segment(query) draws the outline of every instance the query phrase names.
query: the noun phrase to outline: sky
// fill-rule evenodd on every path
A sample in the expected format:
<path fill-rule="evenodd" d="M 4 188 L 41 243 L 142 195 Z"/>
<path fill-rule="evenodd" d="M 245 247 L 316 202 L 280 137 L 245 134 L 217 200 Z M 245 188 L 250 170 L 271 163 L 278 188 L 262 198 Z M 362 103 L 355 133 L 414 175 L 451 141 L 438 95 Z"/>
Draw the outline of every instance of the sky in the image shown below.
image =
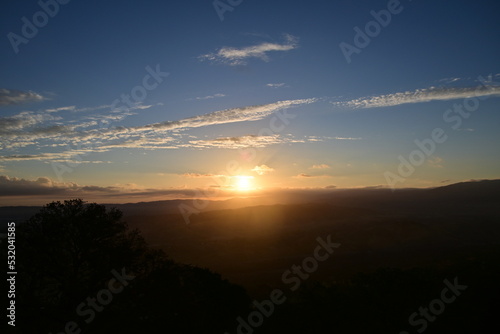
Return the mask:
<path fill-rule="evenodd" d="M 470 180 L 500 178 L 500 110 L 500 26 L 498 1 L 432 1 L 428 0 L 340 1 L 323 0 L 304 2 L 250 0 L 134 1 L 21 0 L 6 2 L 0 13 L 0 205 L 34 205 L 76 197 L 107 202 L 126 202 L 193 197 L 220 198 L 254 195 L 263 190 L 386 187 L 394 189 L 412 187 L 433 187 Z"/>

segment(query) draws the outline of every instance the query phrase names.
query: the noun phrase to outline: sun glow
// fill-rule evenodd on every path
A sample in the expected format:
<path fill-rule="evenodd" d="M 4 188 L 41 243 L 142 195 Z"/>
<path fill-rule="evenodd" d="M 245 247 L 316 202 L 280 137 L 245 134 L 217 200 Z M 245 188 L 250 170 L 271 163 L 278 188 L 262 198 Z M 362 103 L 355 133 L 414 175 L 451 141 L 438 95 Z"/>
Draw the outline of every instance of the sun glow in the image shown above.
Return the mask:
<path fill-rule="evenodd" d="M 254 178 L 253 176 L 234 176 L 234 186 L 236 190 L 241 191 L 246 191 L 253 190 L 254 186 L 253 182 Z"/>

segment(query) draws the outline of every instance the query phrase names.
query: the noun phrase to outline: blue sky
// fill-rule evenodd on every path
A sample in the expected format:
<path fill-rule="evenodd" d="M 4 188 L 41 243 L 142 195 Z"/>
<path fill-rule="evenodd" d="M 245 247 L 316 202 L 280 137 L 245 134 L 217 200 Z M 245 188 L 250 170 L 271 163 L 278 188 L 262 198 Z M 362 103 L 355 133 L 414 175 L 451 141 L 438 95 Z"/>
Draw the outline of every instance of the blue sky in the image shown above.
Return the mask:
<path fill-rule="evenodd" d="M 0 65 L 0 197 L 5 205 L 75 197 L 121 201 L 191 197 L 195 188 L 221 189 L 217 196 L 255 192 L 264 188 L 429 187 L 467 180 L 499 178 L 500 165 L 499 148 L 500 45 L 500 23 L 497 16 L 500 6 L 496 1 L 331 1 L 300 2 L 255 0 L 170 2 L 156 1 L 40 1 L 20 1 L 6 3 L 1 13 Z M 346 57 L 340 43 L 348 44 L 358 51 Z M 429 153 L 414 143 L 435 141 Z M 357 31 L 363 31 L 366 45 L 356 44 Z M 433 130 L 442 129 L 444 133 L 433 139 Z M 35 23 L 36 34 L 24 25 Z M 385 22 L 376 22 L 373 12 L 380 16 Z M 129 95 L 131 102 L 127 103 L 121 97 Z M 250 180 L 245 189 L 240 180 Z"/>

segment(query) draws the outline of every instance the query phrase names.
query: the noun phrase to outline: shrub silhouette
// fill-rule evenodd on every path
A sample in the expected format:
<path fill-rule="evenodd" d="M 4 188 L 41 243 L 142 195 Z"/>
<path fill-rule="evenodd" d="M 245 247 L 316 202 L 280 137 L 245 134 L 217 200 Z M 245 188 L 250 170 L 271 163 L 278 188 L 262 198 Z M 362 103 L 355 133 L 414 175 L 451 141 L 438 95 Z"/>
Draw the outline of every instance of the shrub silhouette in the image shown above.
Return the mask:
<path fill-rule="evenodd" d="M 75 321 L 83 333 L 140 332 L 163 330 L 177 333 L 222 332 L 233 327 L 235 319 L 239 314 L 247 312 L 249 300 L 243 289 L 233 285 L 208 270 L 180 264 L 168 259 L 164 253 L 150 248 L 137 230 L 130 230 L 122 218 L 122 212 L 94 203 L 86 204 L 81 198 L 62 202 L 53 202 L 45 206 L 25 223 L 20 225 L 17 230 L 18 269 L 16 302 L 18 309 L 17 333 L 63 333 L 65 326 L 69 321 Z M 89 297 L 95 298 L 99 291 L 107 288 L 109 280 L 113 277 L 112 270 L 122 273 L 122 268 L 126 273 L 136 277 L 112 301 L 87 324 L 85 318 L 75 312 L 77 307 Z"/>

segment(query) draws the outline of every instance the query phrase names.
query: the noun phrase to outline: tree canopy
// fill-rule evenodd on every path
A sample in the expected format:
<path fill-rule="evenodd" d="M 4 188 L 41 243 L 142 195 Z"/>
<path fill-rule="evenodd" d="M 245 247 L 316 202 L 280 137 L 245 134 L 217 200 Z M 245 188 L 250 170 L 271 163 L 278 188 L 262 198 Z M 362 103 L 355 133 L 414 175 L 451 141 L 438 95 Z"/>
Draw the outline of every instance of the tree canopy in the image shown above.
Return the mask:
<path fill-rule="evenodd" d="M 217 274 L 205 269 L 179 264 L 169 259 L 162 251 L 151 249 L 137 230 L 131 230 L 122 219 L 122 212 L 94 203 L 87 204 L 81 198 L 48 204 L 17 229 L 18 269 L 18 280 L 19 330 L 29 333 L 44 332 L 62 333 L 68 322 L 74 321 L 84 333 L 107 333 L 111 331 L 132 332 L 148 330 L 172 329 L 176 332 L 221 332 L 232 327 L 237 316 L 247 310 L 250 301 L 243 289 L 224 280 Z M 111 296 L 113 300 L 108 304 L 96 307 L 92 318 L 88 300 L 97 297 Z M 130 284 L 120 285 L 116 277 L 123 275 L 131 276 Z M 109 289 L 120 292 L 116 294 L 100 291 Z M 114 285 L 109 285 L 114 278 Z"/>

